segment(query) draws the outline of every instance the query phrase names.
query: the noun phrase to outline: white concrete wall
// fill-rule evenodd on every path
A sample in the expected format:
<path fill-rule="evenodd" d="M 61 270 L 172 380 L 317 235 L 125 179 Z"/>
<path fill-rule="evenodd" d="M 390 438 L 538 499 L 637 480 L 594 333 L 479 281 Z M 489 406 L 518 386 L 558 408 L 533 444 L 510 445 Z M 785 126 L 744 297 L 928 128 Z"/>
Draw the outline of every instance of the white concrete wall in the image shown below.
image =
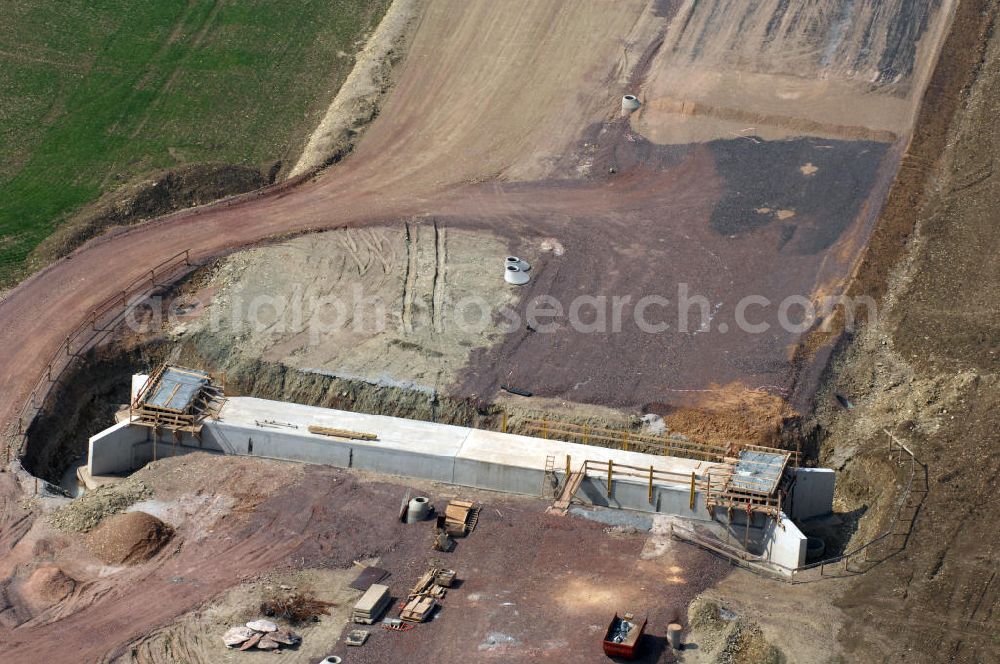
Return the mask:
<path fill-rule="evenodd" d="M 176 445 L 171 435 L 157 441 L 156 454 L 157 459 L 199 451 L 237 455 L 247 455 L 356 469 L 517 494 L 553 497 L 551 479 L 545 472 L 545 461 L 549 445 L 558 453 L 572 452 L 573 469 L 577 470 L 592 449 L 595 457 L 615 458 L 615 450 L 502 434 L 500 439 L 484 439 L 477 435 L 473 445 L 454 434 L 467 430 L 457 427 L 446 427 L 445 434 L 450 441 L 428 444 L 425 434 L 406 441 L 387 438 L 374 441 L 347 440 L 309 433 L 307 429 L 250 425 L 225 419 L 205 422 L 200 439 L 186 433 Z M 690 489 L 688 484 L 655 482 L 652 503 L 649 499 L 648 481 L 615 479 L 609 496 L 606 478 L 599 472 L 593 472 L 582 484 L 576 499 L 593 505 L 681 515 L 690 518 L 709 520 L 701 493 L 696 491 L 695 510 L 690 509 Z M 153 460 L 153 445 L 148 428 L 121 423 L 91 439 L 89 462 L 92 473 L 103 474 L 130 472 Z M 532 454 L 525 456 L 510 455 L 504 437 L 532 440 Z M 638 466 L 650 466 L 640 453 L 618 451 Z M 564 457 L 555 474 L 560 484 L 565 482 Z M 671 459 L 655 456 L 656 465 L 662 466 Z M 486 452 L 492 444 L 498 451 Z M 681 459 L 686 468 L 690 461 Z"/>
<path fill-rule="evenodd" d="M 791 570 L 802 566 L 806 563 L 807 537 L 783 514 L 780 523 L 773 519 L 768 519 L 764 528 L 764 554 L 769 562 L 779 565 L 784 573 L 791 574 Z"/>
<path fill-rule="evenodd" d="M 799 521 L 829 514 L 833 511 L 833 502 L 835 487 L 835 473 L 832 469 L 820 468 L 797 468 L 795 482 L 790 493 L 789 505 L 792 519 Z"/>
<path fill-rule="evenodd" d="M 91 475 L 104 475 L 118 473 L 129 472 L 139 467 L 135 459 L 136 448 L 147 439 L 150 430 L 144 427 L 134 425 L 126 421 L 117 424 L 89 438 L 88 455 L 88 465 Z"/>
<path fill-rule="evenodd" d="M 130 401 L 134 403 L 139 393 L 146 385 L 149 379 L 149 375 L 143 374 L 133 374 L 131 382 L 131 397 Z"/>

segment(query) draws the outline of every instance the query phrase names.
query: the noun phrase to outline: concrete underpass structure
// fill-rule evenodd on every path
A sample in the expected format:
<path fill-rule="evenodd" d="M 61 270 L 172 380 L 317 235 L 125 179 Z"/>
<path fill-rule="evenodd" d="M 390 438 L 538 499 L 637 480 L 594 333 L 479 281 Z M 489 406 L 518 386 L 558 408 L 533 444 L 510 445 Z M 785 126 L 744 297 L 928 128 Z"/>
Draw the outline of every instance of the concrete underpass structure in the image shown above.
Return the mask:
<path fill-rule="evenodd" d="M 746 514 L 707 509 L 704 479 L 720 464 L 428 422 L 337 410 L 245 397 L 230 397 L 213 416 L 202 421 L 200 432 L 166 430 L 140 424 L 134 415 L 90 438 L 87 463 L 79 477 L 90 486 L 101 482 L 102 476 L 118 476 L 134 471 L 152 460 L 199 451 L 326 465 L 516 494 L 553 498 L 575 479 L 570 496 L 577 502 L 592 506 L 632 510 L 674 516 L 692 528 L 721 524 L 779 571 L 791 570 L 805 564 L 806 538 L 788 517 L 753 519 L 746 529 Z M 831 512 L 834 474 L 826 470 L 796 469 L 795 500 L 787 510 L 798 520 Z M 365 434 L 367 440 L 322 433 L 318 430 Z"/>

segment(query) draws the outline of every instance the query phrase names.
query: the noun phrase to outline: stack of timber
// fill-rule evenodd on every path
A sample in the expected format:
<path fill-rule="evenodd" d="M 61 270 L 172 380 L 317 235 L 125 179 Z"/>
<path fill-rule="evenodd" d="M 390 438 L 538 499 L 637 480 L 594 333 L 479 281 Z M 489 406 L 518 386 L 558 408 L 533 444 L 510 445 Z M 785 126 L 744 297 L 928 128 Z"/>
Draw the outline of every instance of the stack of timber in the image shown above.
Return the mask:
<path fill-rule="evenodd" d="M 391 599 L 388 586 L 380 584 L 372 584 L 354 607 L 352 618 L 355 623 L 364 624 L 372 624 L 381 618 L 391 603 Z"/>

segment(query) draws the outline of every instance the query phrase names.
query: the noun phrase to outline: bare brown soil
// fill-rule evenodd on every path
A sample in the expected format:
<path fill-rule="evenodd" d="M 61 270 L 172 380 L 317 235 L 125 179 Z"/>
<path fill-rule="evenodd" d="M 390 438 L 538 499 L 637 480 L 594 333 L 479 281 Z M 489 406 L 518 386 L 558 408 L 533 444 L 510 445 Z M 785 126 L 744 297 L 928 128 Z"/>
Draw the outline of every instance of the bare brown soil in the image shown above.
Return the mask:
<path fill-rule="evenodd" d="M 104 236 L 26 281 L 0 301 L 2 365 L 0 419 L 8 421 L 40 370 L 38 358 L 47 356 L 92 306 L 166 256 L 188 248 L 201 261 L 275 235 L 342 226 L 382 224 L 432 213 L 446 227 L 490 230 L 503 237 L 557 242 L 564 250 L 543 258 L 524 296 L 549 295 L 568 302 L 581 293 L 598 296 L 662 294 L 676 301 L 675 286 L 685 282 L 717 312 L 709 328 L 659 336 L 641 333 L 631 326 L 616 334 L 574 334 L 563 325 L 555 335 L 513 335 L 494 352 L 475 353 L 457 391 L 489 401 L 507 376 L 541 397 L 633 409 L 657 402 L 690 405 L 689 391 L 736 383 L 782 395 L 794 384 L 795 370 L 787 361 L 799 335 L 774 326 L 764 337 L 738 331 L 730 318 L 737 299 L 751 292 L 777 302 L 789 295 L 837 292 L 863 244 L 883 189 L 895 170 L 895 154 L 886 144 L 849 140 L 809 139 L 757 142 L 741 137 L 667 149 L 629 125 L 618 120 L 620 95 L 630 89 L 671 84 L 656 77 L 670 65 L 662 45 L 687 43 L 696 33 L 670 33 L 679 7 L 642 1 L 541 3 L 513 0 L 505 3 L 443 2 L 427 6 L 395 89 L 358 149 L 338 166 L 314 178 L 290 182 L 241 199 L 163 217 L 123 233 Z M 913 52 L 906 79 L 918 82 L 934 62 L 933 39 Z M 930 22 L 908 36 L 932 35 L 948 10 L 920 5 L 906 21 Z M 804 106 L 792 96 L 781 103 L 808 116 L 840 93 L 833 89 L 812 95 Z M 726 30 L 707 30 L 719 39 L 706 44 L 709 64 L 732 46 Z M 850 81 L 843 54 L 831 60 L 830 77 Z M 767 70 L 765 52 L 746 73 Z M 679 319 L 667 311 L 664 320 L 676 331 Z M 899 99 L 887 88 L 872 99 Z M 875 104 L 875 115 L 896 113 Z M 39 314 L 58 310 L 57 321 Z"/>
<path fill-rule="evenodd" d="M 707 442 L 726 444 L 730 443 L 780 446 L 787 423 L 794 414 L 786 401 L 782 398 L 763 391 L 754 392 L 745 390 L 740 384 L 712 389 L 701 394 L 698 408 L 685 407 L 669 408 L 663 413 L 666 424 L 671 429 Z"/>
<path fill-rule="evenodd" d="M 997 6 L 992 3 L 966 2 L 961 5 L 950 41 L 957 57 L 943 60 L 925 110 L 928 124 L 922 125 L 886 210 L 885 222 L 870 248 L 855 288 L 886 295 L 880 319 L 854 339 L 836 365 L 826 396 L 839 391 L 855 406 L 849 411 L 832 405 L 832 399 L 822 399 L 816 421 L 822 426 L 826 461 L 843 471 L 839 480 L 844 507 L 864 512 L 856 541 L 864 541 L 886 525 L 893 504 L 885 496 L 898 480 L 885 454 L 883 426 L 901 436 L 928 467 L 898 531 L 910 533 L 903 551 L 853 582 L 838 602 L 848 618 L 839 638 L 850 660 L 894 662 L 1000 662 L 997 634 L 1000 599 L 996 574 L 997 541 L 991 525 L 997 520 L 996 482 L 1000 469 L 992 442 L 996 437 L 1000 384 L 997 375 L 997 317 L 990 296 L 1000 284 L 995 265 L 998 184 L 991 165 L 1000 153 L 993 114 L 1000 99 L 1000 42 L 996 30 Z"/>
<path fill-rule="evenodd" d="M 430 484 L 398 484 L 329 468 L 198 454 L 157 462 L 137 474 L 154 489 L 154 498 L 136 507 L 158 513 L 176 530 L 175 539 L 150 562 L 121 567 L 106 567 L 89 553 L 80 539 L 41 527 L 26 535 L 5 560 L 23 565 L 59 566 L 78 581 L 78 588 L 70 598 L 44 611 L 29 612 L 16 630 L 0 626 L 5 646 L 4 660 L 14 663 L 42 661 L 232 661 L 218 635 L 202 635 L 186 617 L 191 611 L 204 611 L 215 625 L 211 607 L 225 590 L 267 575 L 314 569 L 350 570 L 355 560 L 375 559 L 393 574 L 387 581 L 395 598 L 401 598 L 431 563 L 455 569 L 461 582 L 448 592 L 435 619 L 410 632 L 392 633 L 375 626 L 363 649 L 350 649 L 341 642 L 326 641 L 327 654 L 350 655 L 350 662 L 433 661 L 448 664 L 496 658 L 512 661 L 545 658 L 557 661 L 604 662 L 599 640 L 616 609 L 649 616 L 650 628 L 642 662 L 664 660 L 666 623 L 683 615 L 690 599 L 728 573 L 729 565 L 696 549 L 666 542 L 650 551 L 648 534 L 573 517 L 546 514 L 547 501 L 465 490 L 460 494 L 483 505 L 478 527 L 448 555 L 432 551 L 433 522 L 406 526 L 397 520 L 399 502 L 407 489 L 429 496 L 440 509 L 457 489 Z M 260 610 L 261 594 L 249 594 L 236 610 L 246 615 Z M 284 653 L 288 661 L 309 662 L 318 644 L 311 644 L 308 651 Z"/>
<path fill-rule="evenodd" d="M 27 580 L 22 589 L 23 596 L 37 608 L 47 608 L 66 598 L 76 588 L 76 582 L 68 576 L 57 566 L 43 566 L 36 569 Z"/>
<path fill-rule="evenodd" d="M 202 261 L 278 234 L 352 225 L 394 223 L 430 212 L 447 224 L 561 246 L 541 262 L 527 293 L 646 293 L 665 282 L 692 281 L 720 293 L 838 292 L 848 284 L 910 133 L 904 125 L 897 146 L 816 139 L 754 143 L 750 136 L 671 150 L 657 144 L 653 130 L 671 119 L 648 116 L 649 133 L 613 119 L 636 60 L 653 63 L 666 21 L 653 21 L 642 2 L 509 3 L 433 2 L 426 12 L 394 95 L 356 154 L 325 174 L 219 205 L 174 215 L 95 241 L 35 276 L 0 302 L 1 420 L 9 421 L 40 369 L 39 363 L 92 305 L 161 258 L 191 246 Z M 994 361 L 997 335 L 988 294 L 996 289 L 993 157 L 998 153 L 991 111 L 999 103 L 994 4 L 963 1 L 922 105 L 918 81 L 929 74 L 933 57 L 900 78 L 879 70 L 888 95 L 869 108 L 877 115 L 921 109 L 912 144 L 854 285 L 855 292 L 889 296 L 890 315 L 854 338 L 822 396 L 815 423 L 825 462 L 842 471 L 837 505 L 860 516 L 858 540 L 880 532 L 898 489 L 896 468 L 884 458 L 883 426 L 906 438 L 929 469 L 906 549 L 852 582 L 823 620 L 844 620 L 840 648 L 849 661 L 995 661 L 998 591 L 995 542 L 979 525 L 997 521 L 993 483 L 1000 473 L 992 448 L 1000 395 Z M 313 468 L 274 474 L 248 460 L 212 460 L 211 470 L 180 460 L 142 470 L 158 488 L 156 500 L 170 501 L 181 546 L 156 565 L 138 565 L 107 576 L 68 535 L 45 531 L 24 506 L 9 474 L 0 475 L 0 569 L 9 574 L 31 557 L 58 567 L 84 586 L 46 613 L 9 603 L 1 630 L 11 661 L 60 660 L 66 633 L 82 635 L 75 657 L 126 656 L 153 627 L 165 625 L 245 578 L 281 566 L 348 566 L 357 557 L 378 556 L 409 583 L 426 563 L 427 533 L 405 529 L 389 517 L 398 507 L 400 487 Z M 606 539 L 600 526 L 545 516 L 540 504 L 490 498 L 479 530 L 451 558 L 469 580 L 435 621 L 411 637 L 379 633 L 357 661 L 384 661 L 389 657 L 462 662 L 481 657 L 599 661 L 592 637 L 602 629 L 608 606 L 656 601 L 650 609 L 658 630 L 722 574 L 715 562 L 682 548 L 663 563 L 634 564 L 641 542 L 630 536 Z M 798 336 L 688 335 L 674 345 L 632 335 L 577 337 L 563 329 L 552 337 L 524 333 L 474 357 L 461 391 L 488 396 L 511 376 L 543 397 L 643 409 L 659 408 L 709 435 L 732 435 L 733 423 L 704 422 L 693 415 L 727 408 L 710 391 L 733 384 L 780 398 L 801 379 L 792 359 Z M 743 424 L 771 430 L 786 413 L 773 398 L 761 398 Z M 803 113 L 843 92 L 835 85 L 808 97 Z M 750 73 L 769 77 L 788 73 L 757 64 Z M 212 565 L 220 554 L 242 562 L 239 568 Z M 853 409 L 834 406 L 833 391 L 848 396 Z M 811 351 L 806 358 L 821 368 L 825 354 Z M 439 642 L 463 644 L 442 654 Z M 786 611 L 806 613 L 806 602 Z"/>

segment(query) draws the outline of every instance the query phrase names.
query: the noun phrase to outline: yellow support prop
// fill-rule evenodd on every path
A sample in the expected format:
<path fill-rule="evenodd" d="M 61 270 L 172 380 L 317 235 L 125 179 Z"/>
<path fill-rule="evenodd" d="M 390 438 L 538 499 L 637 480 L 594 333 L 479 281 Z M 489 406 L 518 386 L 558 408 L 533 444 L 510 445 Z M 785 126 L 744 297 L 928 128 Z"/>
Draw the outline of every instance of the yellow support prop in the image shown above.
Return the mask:
<path fill-rule="evenodd" d="M 648 501 L 651 505 L 653 502 L 653 477 L 654 469 L 651 464 L 649 474 L 648 497 Z"/>
<path fill-rule="evenodd" d="M 696 475 L 693 470 L 691 474 L 690 495 L 690 509 L 693 510 L 695 509 L 695 497 L 696 479 Z"/>
<path fill-rule="evenodd" d="M 608 496 L 611 497 L 612 493 L 612 483 L 613 465 L 613 461 L 609 460 L 608 463 L 608 469 L 607 486 Z"/>
<path fill-rule="evenodd" d="M 501 431 L 506 434 L 508 430 L 508 415 L 505 410 L 502 414 L 502 420 Z"/>
<path fill-rule="evenodd" d="M 567 454 L 566 459 L 566 474 L 567 480 L 571 474 L 571 456 Z"/>

